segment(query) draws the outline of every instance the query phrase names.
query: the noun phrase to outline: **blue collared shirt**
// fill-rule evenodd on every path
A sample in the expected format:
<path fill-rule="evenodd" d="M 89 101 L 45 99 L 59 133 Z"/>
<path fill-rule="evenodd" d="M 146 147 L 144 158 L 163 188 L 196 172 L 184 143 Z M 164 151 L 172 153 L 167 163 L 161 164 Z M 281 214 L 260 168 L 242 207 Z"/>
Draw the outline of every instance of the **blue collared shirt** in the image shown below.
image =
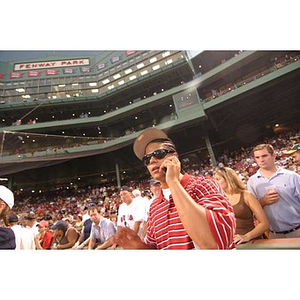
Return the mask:
<path fill-rule="evenodd" d="M 279 193 L 279 200 L 272 204 L 264 206 L 264 210 L 268 218 L 270 225 L 270 230 L 278 232 L 289 230 L 296 227 L 300 224 L 300 175 L 292 171 L 279 167 L 276 172 L 271 178 L 267 178 L 262 175 L 259 168 L 256 174 L 252 175 L 249 179 L 247 185 L 248 190 L 253 193 L 256 197 L 258 199 L 262 198 L 266 193 L 266 186 L 275 185 L 278 193 Z"/>

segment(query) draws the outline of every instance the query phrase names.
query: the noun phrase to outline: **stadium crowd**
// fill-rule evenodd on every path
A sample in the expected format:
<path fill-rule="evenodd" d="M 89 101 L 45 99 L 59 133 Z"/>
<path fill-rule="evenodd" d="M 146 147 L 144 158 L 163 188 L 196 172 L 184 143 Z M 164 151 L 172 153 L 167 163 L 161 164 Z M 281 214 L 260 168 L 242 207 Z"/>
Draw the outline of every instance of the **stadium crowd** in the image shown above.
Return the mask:
<path fill-rule="evenodd" d="M 145 217 L 141 217 L 141 221 L 138 225 L 137 233 L 144 237 L 150 202 L 155 195 L 153 188 L 158 182 L 148 179 L 142 181 L 133 179 L 127 182 L 120 188 L 109 185 L 105 186 L 81 188 L 75 187 L 47 191 L 37 196 L 29 195 L 19 191 L 14 193 L 14 203 L 5 227 L 13 228 L 16 236 L 25 235 L 24 230 L 26 229 L 27 235 L 23 241 L 16 241 L 16 249 L 94 249 L 110 238 L 117 230 L 123 221 L 119 213 L 124 202 L 139 206 L 139 214 L 145 213 Z M 233 152 L 225 150 L 221 156 L 217 158 L 218 167 L 227 167 L 233 169 L 246 186 L 250 177 L 257 172 L 258 168 L 252 153 L 253 145 Z M 265 138 L 262 142 L 273 146 L 276 153 L 276 166 L 284 168 L 300 174 L 300 167 L 286 151 L 292 148 L 296 144 L 300 142 L 300 132 L 293 131 L 279 134 L 271 138 Z M 183 171 L 195 176 L 212 178 L 216 168 L 210 161 L 200 162 L 198 166 L 191 165 L 186 160 Z M 106 248 L 112 249 L 121 248 L 112 242 L 108 243 Z M 32 237 L 28 233 L 28 228 L 32 233 Z M 67 240 L 63 243 L 58 242 L 65 239 Z M 104 232 L 102 228 L 108 228 Z"/>

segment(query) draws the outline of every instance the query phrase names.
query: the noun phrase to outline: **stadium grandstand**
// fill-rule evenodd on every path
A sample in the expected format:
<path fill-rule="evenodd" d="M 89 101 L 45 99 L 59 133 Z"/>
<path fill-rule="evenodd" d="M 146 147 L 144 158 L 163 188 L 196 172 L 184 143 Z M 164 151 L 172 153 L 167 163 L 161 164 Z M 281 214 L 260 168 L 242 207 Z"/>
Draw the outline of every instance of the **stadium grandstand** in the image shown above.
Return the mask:
<path fill-rule="evenodd" d="M 108 183 L 119 187 L 132 179 L 149 179 L 146 170 L 133 154 L 132 145 L 134 140 L 143 129 L 154 126 L 167 132 L 177 146 L 181 160 L 196 165 L 202 161 L 208 161 L 215 166 L 225 149 L 234 150 L 247 147 L 267 136 L 273 136 L 280 132 L 299 129 L 300 61 L 300 51 L 170 51 L 166 50 L 136 51 L 18 51 L 0 51 L 0 176 L 12 190 L 63 188 L 71 185 L 82 186 L 97 186 Z"/>

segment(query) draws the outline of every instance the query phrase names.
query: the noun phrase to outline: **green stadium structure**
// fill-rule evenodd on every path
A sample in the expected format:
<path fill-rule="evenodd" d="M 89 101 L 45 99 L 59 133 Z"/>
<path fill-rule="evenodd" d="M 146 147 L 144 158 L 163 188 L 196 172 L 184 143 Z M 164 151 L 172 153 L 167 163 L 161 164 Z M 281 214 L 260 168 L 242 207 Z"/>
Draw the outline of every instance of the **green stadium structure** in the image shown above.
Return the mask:
<path fill-rule="evenodd" d="M 107 181 L 119 186 L 130 175 L 146 176 L 146 172 L 133 154 L 132 144 L 140 131 L 148 127 L 155 126 L 166 131 L 178 147 L 182 159 L 194 159 L 196 163 L 207 157 L 216 165 L 218 155 L 225 149 L 232 149 L 250 145 L 274 130 L 275 123 L 277 131 L 290 126 L 299 126 L 300 68 L 300 51 L 200 51 L 193 55 L 188 51 L 153 50 L 149 51 L 101 51 L 93 53 L 82 51 L 70 51 L 67 55 L 59 51 L 36 53 L 36 58 L 26 59 L 20 53 L 20 59 L 12 61 L 4 60 L 4 52 L 0 50 L 0 161 L 0 177 L 7 178 L 12 189 L 23 188 L 36 188 L 65 186 L 75 181 L 83 185 L 92 185 Z"/>

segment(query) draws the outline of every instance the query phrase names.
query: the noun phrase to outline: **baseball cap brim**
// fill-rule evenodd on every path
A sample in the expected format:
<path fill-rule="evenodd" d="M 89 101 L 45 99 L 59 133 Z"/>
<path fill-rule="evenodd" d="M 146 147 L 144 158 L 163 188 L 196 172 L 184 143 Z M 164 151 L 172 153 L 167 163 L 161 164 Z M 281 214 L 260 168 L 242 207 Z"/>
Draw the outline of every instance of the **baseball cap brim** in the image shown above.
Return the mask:
<path fill-rule="evenodd" d="M 288 150 L 290 151 L 285 151 L 284 154 L 289 155 L 290 155 L 296 152 L 298 150 Z"/>
<path fill-rule="evenodd" d="M 133 148 L 135 154 L 141 161 L 145 153 L 145 150 L 148 144 L 152 141 L 157 139 L 161 139 L 170 140 L 165 132 L 156 128 L 149 128 L 145 130 L 136 138 L 136 139 L 134 143 Z"/>

